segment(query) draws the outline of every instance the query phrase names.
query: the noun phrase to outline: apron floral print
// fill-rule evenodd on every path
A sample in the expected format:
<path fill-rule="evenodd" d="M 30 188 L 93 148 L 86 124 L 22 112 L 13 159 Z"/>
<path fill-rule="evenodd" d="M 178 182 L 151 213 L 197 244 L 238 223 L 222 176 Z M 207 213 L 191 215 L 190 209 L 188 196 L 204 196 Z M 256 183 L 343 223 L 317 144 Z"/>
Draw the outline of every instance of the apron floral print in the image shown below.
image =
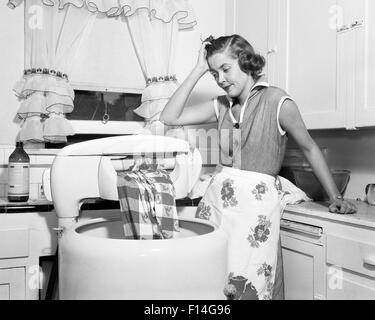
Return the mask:
<path fill-rule="evenodd" d="M 204 195 L 197 208 L 196 217 L 208 220 L 216 224 L 226 232 L 228 237 L 228 276 L 225 291 L 227 298 L 243 300 L 271 299 L 273 290 L 277 257 L 281 209 L 280 202 L 282 192 L 277 180 L 273 176 L 228 167 L 224 167 L 219 165 Z"/>
<path fill-rule="evenodd" d="M 251 233 L 247 238 L 253 248 L 259 248 L 260 244 L 260 242 L 264 242 L 267 241 L 269 234 L 270 236 L 270 231 L 271 223 L 266 217 L 266 216 L 261 215 L 257 218 L 259 223 L 254 229 L 250 227 Z"/>
<path fill-rule="evenodd" d="M 225 208 L 229 206 L 236 206 L 238 203 L 234 195 L 233 180 L 229 179 L 226 179 L 223 183 L 223 188 L 222 186 L 221 193 L 222 197 L 221 197 L 224 202 L 223 203 L 223 207 Z"/>
<path fill-rule="evenodd" d="M 263 195 L 269 190 L 264 182 L 260 182 L 262 183 L 258 184 L 254 190 L 252 190 L 252 194 L 254 194 L 256 199 L 258 200 L 262 200 L 262 195 Z"/>

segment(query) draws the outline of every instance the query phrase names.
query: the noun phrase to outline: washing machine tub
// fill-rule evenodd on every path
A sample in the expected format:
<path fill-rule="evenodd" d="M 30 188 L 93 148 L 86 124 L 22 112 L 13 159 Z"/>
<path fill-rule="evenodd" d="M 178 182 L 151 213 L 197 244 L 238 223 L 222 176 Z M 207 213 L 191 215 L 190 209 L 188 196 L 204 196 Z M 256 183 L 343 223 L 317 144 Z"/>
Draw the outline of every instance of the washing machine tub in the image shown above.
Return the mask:
<path fill-rule="evenodd" d="M 78 223 L 71 228 L 65 231 L 59 242 L 59 293 L 60 299 L 118 299 L 169 300 L 216 300 L 225 299 L 223 291 L 227 275 L 227 239 L 223 231 L 207 221 L 194 218 L 184 218 L 179 220 L 181 230 L 177 238 L 165 240 L 128 240 L 123 238 L 123 228 L 121 219 L 116 218 L 110 219 L 101 218 Z"/>

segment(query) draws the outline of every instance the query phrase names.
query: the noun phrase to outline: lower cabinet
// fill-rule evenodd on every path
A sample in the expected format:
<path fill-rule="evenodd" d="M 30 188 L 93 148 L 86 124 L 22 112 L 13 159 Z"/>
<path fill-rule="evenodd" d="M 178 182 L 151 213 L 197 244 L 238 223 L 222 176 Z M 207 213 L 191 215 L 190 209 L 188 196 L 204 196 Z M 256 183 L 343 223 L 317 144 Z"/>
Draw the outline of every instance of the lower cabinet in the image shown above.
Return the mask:
<path fill-rule="evenodd" d="M 325 263 L 324 248 L 322 245 L 312 242 L 305 241 L 288 235 L 288 233 L 281 231 L 281 238 L 284 274 L 284 282 L 285 300 L 318 300 L 325 299 L 325 282 L 324 267 Z"/>
<path fill-rule="evenodd" d="M 29 212 L 25 213 L 0 214 L 0 300 L 38 300 L 41 286 L 42 275 L 39 261 L 40 257 L 49 256 L 55 253 L 57 240 L 55 232 L 51 229 L 57 226 L 57 220 L 53 212 Z"/>
<path fill-rule="evenodd" d="M 338 216 L 337 220 L 333 220 L 337 216 L 333 215 L 331 220 L 322 218 L 318 216 L 310 216 L 296 210 L 287 212 L 281 222 L 281 239 L 284 275 L 285 300 L 316 300 L 320 299 L 335 300 L 375 300 L 375 227 L 371 221 L 367 224 L 358 218 L 362 216 L 344 217 Z M 359 203 L 358 204 L 360 210 L 362 206 L 363 213 L 374 209 Z M 361 224 L 354 224 L 360 220 Z M 309 208 L 308 204 L 304 205 Z"/>
<path fill-rule="evenodd" d="M 21 267 L 16 268 L 0 269 L 0 300 L 22 300 L 26 298 L 25 282 L 26 282 L 25 272 L 25 268 Z"/>
<path fill-rule="evenodd" d="M 352 271 L 343 269 L 339 267 L 332 265 L 327 265 L 328 272 L 327 283 L 327 299 L 332 300 L 375 300 L 375 278 L 370 278 L 362 274 L 353 273 Z"/>
<path fill-rule="evenodd" d="M 329 235 L 327 238 L 327 298 L 332 300 L 343 299 L 347 299 L 354 300 L 358 299 L 365 300 L 363 299 L 375 300 L 375 244 Z"/>

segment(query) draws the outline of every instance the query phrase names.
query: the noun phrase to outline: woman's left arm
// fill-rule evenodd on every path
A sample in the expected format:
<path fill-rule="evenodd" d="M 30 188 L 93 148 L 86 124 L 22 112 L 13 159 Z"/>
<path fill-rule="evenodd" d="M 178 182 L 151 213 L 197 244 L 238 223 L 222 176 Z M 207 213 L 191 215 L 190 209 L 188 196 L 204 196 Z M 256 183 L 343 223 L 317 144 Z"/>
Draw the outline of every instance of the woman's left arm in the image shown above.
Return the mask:
<path fill-rule="evenodd" d="M 351 213 L 355 213 L 357 210 L 356 206 L 350 202 L 346 200 L 337 197 L 341 196 L 334 181 L 325 159 L 320 149 L 309 134 L 296 104 L 293 100 L 288 99 L 282 105 L 279 116 L 280 125 L 296 142 L 303 152 L 310 164 L 316 176 L 321 183 L 330 198 L 330 202 L 329 211 L 345 214 Z"/>

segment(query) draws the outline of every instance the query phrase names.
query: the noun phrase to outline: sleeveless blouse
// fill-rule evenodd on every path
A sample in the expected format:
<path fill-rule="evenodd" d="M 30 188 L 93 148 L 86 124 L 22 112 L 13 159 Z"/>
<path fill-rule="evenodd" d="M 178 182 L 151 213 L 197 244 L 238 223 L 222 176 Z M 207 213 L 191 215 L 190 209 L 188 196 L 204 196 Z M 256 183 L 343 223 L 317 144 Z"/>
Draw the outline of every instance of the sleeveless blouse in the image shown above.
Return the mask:
<path fill-rule="evenodd" d="M 229 110 L 232 106 L 232 102 L 230 98 L 226 96 L 218 96 L 214 102 L 215 110 L 218 121 L 220 156 L 219 162 L 221 165 L 249 171 L 257 172 L 275 176 L 279 173 L 285 153 L 287 140 L 287 134 L 281 129 L 278 118 L 280 109 L 283 103 L 287 99 L 291 99 L 282 89 L 270 86 L 266 83 L 262 81 L 258 81 L 251 90 L 243 115 L 242 123 L 240 123 L 238 129 L 235 128 Z M 241 106 L 236 105 L 232 110 Z"/>

